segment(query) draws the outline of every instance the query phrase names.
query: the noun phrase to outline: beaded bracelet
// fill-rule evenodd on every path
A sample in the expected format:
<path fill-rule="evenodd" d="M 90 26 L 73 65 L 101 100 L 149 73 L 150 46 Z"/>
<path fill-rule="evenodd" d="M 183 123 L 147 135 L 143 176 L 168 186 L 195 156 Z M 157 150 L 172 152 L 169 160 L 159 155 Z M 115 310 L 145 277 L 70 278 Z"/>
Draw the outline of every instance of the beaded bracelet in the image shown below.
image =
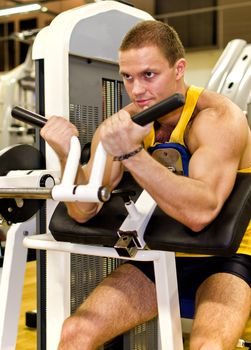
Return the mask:
<path fill-rule="evenodd" d="M 113 160 L 116 161 L 122 161 L 127 159 L 135 155 L 140 152 L 143 148 L 143 147 L 141 144 L 137 149 L 129 153 L 118 156 L 114 156 Z"/>

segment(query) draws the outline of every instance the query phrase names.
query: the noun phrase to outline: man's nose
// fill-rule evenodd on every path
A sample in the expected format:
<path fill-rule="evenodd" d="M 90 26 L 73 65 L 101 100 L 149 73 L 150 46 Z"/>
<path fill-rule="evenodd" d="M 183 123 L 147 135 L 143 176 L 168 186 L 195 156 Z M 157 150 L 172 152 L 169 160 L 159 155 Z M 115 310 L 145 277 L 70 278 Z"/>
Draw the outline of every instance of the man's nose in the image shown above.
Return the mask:
<path fill-rule="evenodd" d="M 138 80 L 135 80 L 133 84 L 132 94 L 135 96 L 137 96 L 143 94 L 145 92 L 145 88 L 143 83 Z"/>

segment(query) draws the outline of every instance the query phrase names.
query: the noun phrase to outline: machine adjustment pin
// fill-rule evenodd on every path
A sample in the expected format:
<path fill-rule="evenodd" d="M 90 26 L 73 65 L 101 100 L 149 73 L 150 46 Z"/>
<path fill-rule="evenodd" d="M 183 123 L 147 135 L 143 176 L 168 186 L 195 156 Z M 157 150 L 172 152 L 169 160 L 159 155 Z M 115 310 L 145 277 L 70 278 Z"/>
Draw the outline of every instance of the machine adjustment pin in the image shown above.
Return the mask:
<path fill-rule="evenodd" d="M 105 202 L 109 200 L 111 195 L 111 194 L 107 187 L 103 186 L 99 188 L 98 193 L 98 198 L 101 202 Z"/>

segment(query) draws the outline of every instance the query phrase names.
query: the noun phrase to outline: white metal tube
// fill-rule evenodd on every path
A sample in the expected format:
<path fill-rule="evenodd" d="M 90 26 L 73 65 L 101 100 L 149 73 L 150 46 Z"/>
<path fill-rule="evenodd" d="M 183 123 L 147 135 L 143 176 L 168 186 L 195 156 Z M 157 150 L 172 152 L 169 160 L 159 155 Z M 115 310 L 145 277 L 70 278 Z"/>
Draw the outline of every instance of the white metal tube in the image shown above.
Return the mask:
<path fill-rule="evenodd" d="M 55 241 L 51 234 L 41 234 L 37 235 L 34 235 L 24 238 L 23 243 L 25 247 L 30 248 L 44 250 L 56 251 L 67 252 L 77 254 L 89 255 L 94 256 L 101 256 L 118 258 L 123 259 L 123 257 L 120 257 L 116 250 L 112 247 L 105 247 L 94 245 L 90 245 L 74 243 L 66 242 Z M 137 254 L 132 260 L 147 261 L 154 261 L 159 259 L 161 252 L 157 251 L 145 250 L 140 250 Z M 126 259 L 131 260 L 129 257 Z"/>
<path fill-rule="evenodd" d="M 77 174 L 81 152 L 81 149 L 79 141 L 77 137 L 73 136 L 71 139 L 70 150 L 67 159 L 66 165 L 64 171 L 64 172 L 61 183 L 65 185 L 70 184 L 70 185 L 74 184 L 75 179 Z"/>
<path fill-rule="evenodd" d="M 89 183 L 95 186 L 99 187 L 103 184 L 102 183 L 105 167 L 107 154 L 103 147 L 102 143 L 100 142 L 97 147 L 94 158 L 91 175 L 90 178 Z"/>
<path fill-rule="evenodd" d="M 89 202 L 99 202 L 98 195 L 98 190 L 99 188 L 88 184 L 88 185 L 71 186 L 62 184 L 63 185 L 57 185 L 53 187 L 52 192 L 52 196 L 53 200 L 59 201 L 72 202 L 76 201 Z"/>

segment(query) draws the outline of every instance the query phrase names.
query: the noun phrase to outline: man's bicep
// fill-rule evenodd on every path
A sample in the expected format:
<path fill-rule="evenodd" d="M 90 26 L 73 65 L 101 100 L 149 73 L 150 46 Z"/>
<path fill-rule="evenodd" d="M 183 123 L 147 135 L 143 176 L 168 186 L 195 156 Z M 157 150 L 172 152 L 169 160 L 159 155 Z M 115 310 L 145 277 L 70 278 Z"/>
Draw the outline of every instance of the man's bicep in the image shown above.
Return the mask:
<path fill-rule="evenodd" d="M 203 182 L 207 186 L 210 191 L 213 191 L 218 200 L 222 203 L 226 200 L 232 189 L 234 184 L 237 172 L 238 162 L 236 158 L 228 156 L 226 156 L 224 152 L 220 152 L 216 147 L 211 147 L 204 145 L 196 150 L 192 156 L 190 160 L 189 167 L 189 177 Z"/>

